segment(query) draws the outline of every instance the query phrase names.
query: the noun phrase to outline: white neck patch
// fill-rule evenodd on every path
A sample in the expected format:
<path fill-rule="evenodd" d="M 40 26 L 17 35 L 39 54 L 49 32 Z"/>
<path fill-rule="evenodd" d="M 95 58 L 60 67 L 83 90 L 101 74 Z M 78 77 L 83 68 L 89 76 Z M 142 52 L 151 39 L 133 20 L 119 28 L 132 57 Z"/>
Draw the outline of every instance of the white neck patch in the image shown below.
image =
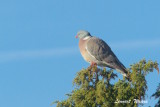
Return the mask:
<path fill-rule="evenodd" d="M 90 36 L 86 36 L 88 37 L 83 38 L 83 40 L 86 40 L 90 38 Z"/>

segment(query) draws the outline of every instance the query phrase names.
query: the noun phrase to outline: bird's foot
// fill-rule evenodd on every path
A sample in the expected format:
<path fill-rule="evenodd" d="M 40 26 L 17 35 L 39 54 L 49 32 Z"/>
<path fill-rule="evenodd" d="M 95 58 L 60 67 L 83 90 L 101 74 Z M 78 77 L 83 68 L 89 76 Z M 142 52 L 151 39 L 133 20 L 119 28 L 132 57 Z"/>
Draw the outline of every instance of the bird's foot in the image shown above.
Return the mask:
<path fill-rule="evenodd" d="M 97 63 L 93 62 L 92 61 L 90 66 L 93 72 L 95 72 L 97 69 Z"/>
<path fill-rule="evenodd" d="M 97 63 L 93 62 L 91 62 L 91 66 L 94 67 L 92 66 L 97 66 Z"/>

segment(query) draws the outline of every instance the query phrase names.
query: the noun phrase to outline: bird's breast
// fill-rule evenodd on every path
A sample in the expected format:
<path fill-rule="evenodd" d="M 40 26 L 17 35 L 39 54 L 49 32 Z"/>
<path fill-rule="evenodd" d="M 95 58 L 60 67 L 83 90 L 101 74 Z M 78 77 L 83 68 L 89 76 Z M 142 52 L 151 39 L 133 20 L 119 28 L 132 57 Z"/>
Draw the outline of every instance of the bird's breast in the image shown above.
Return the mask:
<path fill-rule="evenodd" d="M 95 60 L 94 59 L 93 57 L 92 59 L 92 57 L 88 52 L 86 49 L 87 41 L 89 40 L 86 40 L 80 39 L 79 44 L 79 46 L 81 54 L 86 61 L 90 63 Z"/>

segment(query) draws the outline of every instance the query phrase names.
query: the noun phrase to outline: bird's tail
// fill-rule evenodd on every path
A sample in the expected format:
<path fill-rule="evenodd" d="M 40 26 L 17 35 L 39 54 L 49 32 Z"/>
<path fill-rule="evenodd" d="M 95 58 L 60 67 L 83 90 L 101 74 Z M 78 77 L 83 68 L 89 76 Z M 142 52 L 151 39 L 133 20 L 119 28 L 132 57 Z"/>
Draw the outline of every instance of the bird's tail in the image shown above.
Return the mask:
<path fill-rule="evenodd" d="M 123 75 L 123 76 L 127 77 L 127 70 L 115 69 Z"/>
<path fill-rule="evenodd" d="M 128 72 L 126 68 L 123 68 L 123 70 L 121 69 L 115 69 L 118 71 L 129 81 L 131 81 L 129 73 L 129 70 Z"/>

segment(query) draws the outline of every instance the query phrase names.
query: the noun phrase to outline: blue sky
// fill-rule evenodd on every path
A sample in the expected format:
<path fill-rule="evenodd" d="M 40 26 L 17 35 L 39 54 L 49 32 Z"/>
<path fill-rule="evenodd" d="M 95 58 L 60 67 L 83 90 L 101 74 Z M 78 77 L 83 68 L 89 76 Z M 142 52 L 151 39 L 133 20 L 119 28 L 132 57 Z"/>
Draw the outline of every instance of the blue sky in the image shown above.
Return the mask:
<path fill-rule="evenodd" d="M 144 58 L 160 62 L 159 52 L 160 54 L 160 15 L 159 13 L 160 9 L 160 0 L 133 0 L 135 1 L 127 0 L 98 0 L 100 1 L 92 0 L 38 0 L 1 0 L 0 3 L 0 107 L 50 107 L 51 102 L 55 100 L 61 100 L 66 98 L 65 94 L 71 92 L 72 88 L 72 81 L 78 71 L 89 66 L 89 64 L 84 61 L 79 52 L 78 45 L 78 40 L 74 38 L 78 31 L 82 29 L 88 30 L 91 34 L 101 38 L 108 43 L 114 52 L 127 68 L 131 64 L 139 61 L 139 60 Z M 158 84 L 160 81 L 160 75 L 157 75 L 157 72 L 153 72 L 147 76 L 148 90 L 146 99 L 149 102 L 143 107 L 154 106 L 157 100 L 150 99 L 150 95 L 154 93 Z M 123 78 L 120 74 L 118 78 Z"/>

